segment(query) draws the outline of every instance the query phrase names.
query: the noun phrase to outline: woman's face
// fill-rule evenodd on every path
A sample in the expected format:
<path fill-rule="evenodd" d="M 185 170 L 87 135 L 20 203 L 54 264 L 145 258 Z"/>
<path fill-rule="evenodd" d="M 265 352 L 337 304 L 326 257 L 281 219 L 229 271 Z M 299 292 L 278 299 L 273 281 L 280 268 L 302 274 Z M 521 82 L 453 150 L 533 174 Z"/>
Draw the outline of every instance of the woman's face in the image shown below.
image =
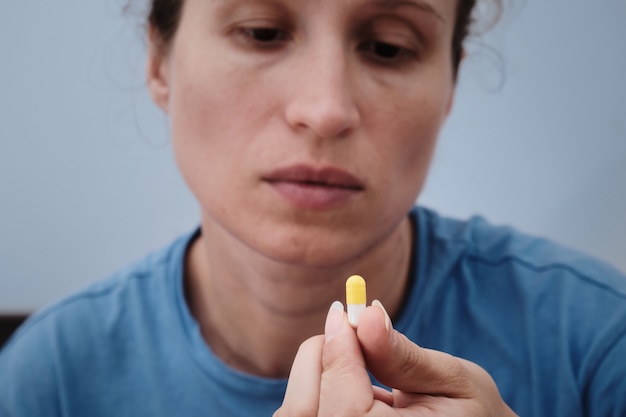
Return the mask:
<path fill-rule="evenodd" d="M 148 84 L 154 99 L 170 116 L 174 150 L 182 175 L 201 204 L 204 222 L 212 222 L 235 239 L 263 255 L 284 262 L 314 266 L 331 266 L 354 260 L 393 234 L 412 206 L 423 185 L 440 128 L 447 117 L 453 98 L 454 86 L 451 62 L 451 42 L 457 1 L 453 0 L 186 0 L 178 31 L 166 53 L 151 48 L 148 69 Z"/>

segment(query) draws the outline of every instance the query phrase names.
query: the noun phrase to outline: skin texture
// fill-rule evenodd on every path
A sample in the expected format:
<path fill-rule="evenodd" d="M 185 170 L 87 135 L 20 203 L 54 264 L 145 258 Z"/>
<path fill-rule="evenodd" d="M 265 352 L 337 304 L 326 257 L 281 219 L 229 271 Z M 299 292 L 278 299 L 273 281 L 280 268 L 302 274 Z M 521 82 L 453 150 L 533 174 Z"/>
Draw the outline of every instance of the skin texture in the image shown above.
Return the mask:
<path fill-rule="evenodd" d="M 170 116 L 174 153 L 184 179 L 200 204 L 203 235 L 192 244 L 185 263 L 186 299 L 208 345 L 225 363 L 242 371 L 268 377 L 286 377 L 292 369 L 285 405 L 276 415 L 335 415 L 336 400 L 350 400 L 341 407 L 350 415 L 359 415 L 377 406 L 413 404 L 414 394 L 396 396 L 371 388 L 363 365 L 384 373 L 387 355 L 401 349 L 404 355 L 431 358 L 418 347 L 398 335 L 384 344 L 382 330 L 366 317 L 356 333 L 343 328 L 336 338 L 309 337 L 323 333 L 326 314 L 332 300 L 343 299 L 345 278 L 357 272 L 367 278 L 369 297 L 380 299 L 392 315 L 398 311 L 406 284 L 412 246 L 412 228 L 407 215 L 424 183 L 438 135 L 453 103 L 454 85 L 450 46 L 454 27 L 455 1 L 297 0 L 186 0 L 177 34 L 165 49 L 152 31 L 147 70 L 148 86 L 155 102 Z M 436 388 L 437 401 L 449 402 L 456 396 L 478 398 L 476 402 L 454 403 L 449 410 L 464 410 L 464 415 L 486 415 L 491 404 L 500 417 L 503 403 L 485 372 L 439 372 L 457 359 L 434 353 L 430 375 L 442 381 Z M 425 387 L 419 361 L 414 367 L 395 367 L 382 379 L 408 393 L 421 393 Z M 353 360 L 361 360 L 354 378 L 356 385 L 340 384 L 345 375 L 326 372 Z M 465 386 L 487 386 L 485 391 L 466 391 Z M 291 405 L 301 397 L 307 399 L 306 406 Z"/>

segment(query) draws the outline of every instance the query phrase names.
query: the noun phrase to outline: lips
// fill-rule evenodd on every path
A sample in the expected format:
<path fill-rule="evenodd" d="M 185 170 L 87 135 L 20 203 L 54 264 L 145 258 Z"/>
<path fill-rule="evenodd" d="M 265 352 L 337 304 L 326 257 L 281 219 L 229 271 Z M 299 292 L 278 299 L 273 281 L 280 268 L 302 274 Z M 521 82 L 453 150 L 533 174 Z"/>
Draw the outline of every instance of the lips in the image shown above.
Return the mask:
<path fill-rule="evenodd" d="M 263 178 L 273 189 L 295 206 L 306 209 L 321 210 L 335 208 L 344 204 L 364 190 L 364 183 L 353 175 L 343 170 L 332 167 L 317 168 L 307 165 L 300 164 L 277 169 Z"/>
<path fill-rule="evenodd" d="M 274 171 L 264 178 L 268 181 L 273 182 L 279 182 L 283 181 L 305 183 L 314 185 L 352 189 L 363 189 L 363 185 L 361 181 L 351 174 L 345 171 L 331 167 L 327 167 L 318 169 L 305 165 L 296 165 L 288 167 L 281 168 Z"/>

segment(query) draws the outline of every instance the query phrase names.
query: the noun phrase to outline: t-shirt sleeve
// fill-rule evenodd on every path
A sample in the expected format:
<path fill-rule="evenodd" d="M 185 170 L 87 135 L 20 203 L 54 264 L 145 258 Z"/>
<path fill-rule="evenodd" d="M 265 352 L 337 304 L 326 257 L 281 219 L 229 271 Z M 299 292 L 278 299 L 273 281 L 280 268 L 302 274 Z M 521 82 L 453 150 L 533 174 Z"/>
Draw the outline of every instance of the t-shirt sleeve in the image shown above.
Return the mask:
<path fill-rule="evenodd" d="M 60 416 L 57 388 L 61 382 L 56 371 L 56 356 L 52 344 L 51 333 L 45 327 L 29 321 L 19 329 L 0 352 L 0 417 L 34 417 L 45 416 L 49 417 Z"/>
<path fill-rule="evenodd" d="M 593 417 L 622 417 L 626 416 L 626 332 L 624 332 L 604 356 L 596 369 L 586 393 L 585 399 L 586 405 L 586 415 Z"/>

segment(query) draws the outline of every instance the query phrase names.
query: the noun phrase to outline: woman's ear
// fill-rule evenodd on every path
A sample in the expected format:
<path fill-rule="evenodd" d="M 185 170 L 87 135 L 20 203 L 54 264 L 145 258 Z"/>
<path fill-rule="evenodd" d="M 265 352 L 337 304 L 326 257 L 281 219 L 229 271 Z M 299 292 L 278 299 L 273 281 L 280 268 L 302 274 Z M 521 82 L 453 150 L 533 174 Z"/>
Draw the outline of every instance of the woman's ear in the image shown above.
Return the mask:
<path fill-rule="evenodd" d="M 148 32 L 148 53 L 146 67 L 146 78 L 147 86 L 153 101 L 166 113 L 168 113 L 169 107 L 169 82 L 168 57 L 159 34 L 155 29 L 151 27 Z"/>

